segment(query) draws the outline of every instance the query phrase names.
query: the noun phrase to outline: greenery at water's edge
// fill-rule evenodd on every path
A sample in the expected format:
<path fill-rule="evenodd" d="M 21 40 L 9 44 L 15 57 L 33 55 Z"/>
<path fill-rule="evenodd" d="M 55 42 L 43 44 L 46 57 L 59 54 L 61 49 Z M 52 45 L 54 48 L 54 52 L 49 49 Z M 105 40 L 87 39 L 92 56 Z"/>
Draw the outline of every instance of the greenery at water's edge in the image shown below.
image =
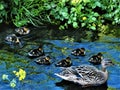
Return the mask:
<path fill-rule="evenodd" d="M 49 24 L 56 25 L 60 28 L 58 29 L 68 29 L 69 27 L 78 28 L 86 28 L 90 30 L 96 30 L 104 24 L 108 22 L 114 25 L 116 24 L 120 24 L 120 4 L 119 0 L 97 0 L 1 0 L 0 3 L 0 23 L 4 22 L 11 23 L 18 27 L 24 26 L 25 25 L 32 24 L 35 26 L 45 25 Z"/>

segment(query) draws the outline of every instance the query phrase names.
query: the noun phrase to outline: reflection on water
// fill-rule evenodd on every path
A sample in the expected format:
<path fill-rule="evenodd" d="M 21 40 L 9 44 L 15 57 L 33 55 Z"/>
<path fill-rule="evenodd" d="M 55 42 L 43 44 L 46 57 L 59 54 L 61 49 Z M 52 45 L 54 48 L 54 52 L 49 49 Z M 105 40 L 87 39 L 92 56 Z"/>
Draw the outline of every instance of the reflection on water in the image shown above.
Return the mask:
<path fill-rule="evenodd" d="M 120 90 L 120 42 L 120 38 L 115 38 L 106 36 L 102 37 L 100 41 L 90 42 L 90 40 L 85 40 L 86 33 L 79 31 L 68 31 L 70 32 L 65 31 L 49 30 L 46 28 L 38 28 L 30 27 L 31 31 L 29 35 L 23 36 L 18 36 L 24 41 L 24 45 L 22 48 L 16 47 L 12 48 L 7 44 L 4 41 L 5 37 L 10 34 L 15 33 L 14 30 L 16 29 L 9 27 L 3 27 L 3 28 L 0 32 L 0 68 L 1 68 L 0 72 L 0 76 L 2 76 L 2 74 L 9 74 L 11 78 L 15 76 L 12 73 L 13 70 L 17 70 L 20 68 L 24 69 L 27 73 L 27 76 L 22 85 L 19 82 L 18 85 L 15 89 L 21 88 L 21 90 L 71 90 L 112 90 Z M 72 57 L 72 61 L 74 66 L 82 64 L 90 64 L 88 61 L 89 57 L 93 55 L 99 53 L 97 52 L 101 52 L 105 58 L 111 58 L 115 65 L 111 67 L 107 68 L 109 72 L 109 77 L 107 83 L 103 85 L 96 87 L 82 88 L 81 86 L 65 81 L 61 81 L 61 79 L 55 76 L 54 73 L 56 73 L 59 71 L 59 67 L 55 67 L 55 63 L 68 56 Z M 52 60 L 52 64 L 48 66 L 44 65 L 38 65 L 33 61 L 35 60 L 28 57 L 27 58 L 27 53 L 32 49 L 38 47 L 40 43 L 42 43 L 45 53 L 46 54 L 50 56 Z M 84 47 L 86 50 L 86 56 L 84 57 L 75 57 L 70 54 L 71 51 L 76 48 L 81 48 L 79 47 Z M 9 83 L 5 83 L 0 79 L 0 90 L 14 90 L 7 84 Z M 98 67 L 100 66 L 95 66 Z"/>
<path fill-rule="evenodd" d="M 103 85 L 92 87 L 81 87 L 80 85 L 72 83 L 73 82 L 67 82 L 69 81 L 62 80 L 61 82 L 57 82 L 56 85 L 64 88 L 64 90 L 107 90 L 108 86 L 107 88 L 107 83 L 103 84 Z"/>

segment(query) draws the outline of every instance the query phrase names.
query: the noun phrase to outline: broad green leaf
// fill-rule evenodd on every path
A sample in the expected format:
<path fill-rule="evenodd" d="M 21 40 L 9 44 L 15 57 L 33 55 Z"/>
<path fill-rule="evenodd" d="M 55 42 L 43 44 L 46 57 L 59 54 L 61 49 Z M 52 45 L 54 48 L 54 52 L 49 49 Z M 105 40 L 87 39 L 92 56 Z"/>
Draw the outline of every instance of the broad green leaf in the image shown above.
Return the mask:
<path fill-rule="evenodd" d="M 73 22 L 73 26 L 74 28 L 78 28 L 78 23 L 77 22 Z"/>
<path fill-rule="evenodd" d="M 4 8 L 3 4 L 0 4 L 0 10 L 3 10 Z"/>

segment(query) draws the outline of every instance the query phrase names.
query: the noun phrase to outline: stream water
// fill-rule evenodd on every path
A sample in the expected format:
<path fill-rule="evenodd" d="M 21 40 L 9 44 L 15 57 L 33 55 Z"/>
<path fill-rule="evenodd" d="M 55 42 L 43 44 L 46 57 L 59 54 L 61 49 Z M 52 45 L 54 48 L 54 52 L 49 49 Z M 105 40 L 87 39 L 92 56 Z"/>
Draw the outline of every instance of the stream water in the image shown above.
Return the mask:
<path fill-rule="evenodd" d="M 30 28 L 31 30 L 30 34 L 25 36 L 20 36 L 20 37 L 23 42 L 23 47 L 21 48 L 18 46 L 12 47 L 6 43 L 5 42 L 5 37 L 10 34 L 15 33 L 14 28 L 9 27 L 1 26 L 2 27 L 0 31 L 0 69 L 1 67 L 0 74 L 0 90 L 120 90 L 120 38 L 116 38 L 108 36 L 106 36 L 102 37 L 102 40 L 99 40 L 92 42 L 88 40 L 82 40 L 80 39 L 81 37 L 78 32 L 66 32 L 61 33 L 56 30 L 46 30 L 46 28 Z M 99 52 L 101 52 L 105 58 L 110 58 L 115 64 L 116 65 L 107 68 L 107 69 L 109 73 L 108 81 L 104 84 L 100 86 L 83 88 L 76 84 L 62 80 L 62 79 L 53 74 L 57 72 L 61 69 L 59 67 L 55 67 L 55 63 L 68 56 L 72 57 L 72 62 L 74 66 L 84 64 L 90 64 L 88 61 L 89 57 Z M 35 63 L 33 58 L 28 58 L 27 53 L 32 49 L 36 48 L 40 45 L 38 44 L 42 44 L 46 55 L 49 55 L 51 58 L 51 65 L 39 65 Z M 22 82 L 18 80 L 15 88 L 10 87 L 10 86 L 9 82 L 5 81 L 2 80 L 2 75 L 5 74 L 9 75 L 9 79 L 11 80 L 15 77 L 17 79 L 13 73 L 14 70 L 19 70 L 19 68 L 25 70 L 27 74 L 25 79 Z M 84 47 L 86 50 L 86 56 L 82 57 L 78 57 L 72 56 L 70 52 L 74 49 L 77 48 L 81 48 L 79 47 Z M 98 67 L 100 66 L 95 66 Z"/>

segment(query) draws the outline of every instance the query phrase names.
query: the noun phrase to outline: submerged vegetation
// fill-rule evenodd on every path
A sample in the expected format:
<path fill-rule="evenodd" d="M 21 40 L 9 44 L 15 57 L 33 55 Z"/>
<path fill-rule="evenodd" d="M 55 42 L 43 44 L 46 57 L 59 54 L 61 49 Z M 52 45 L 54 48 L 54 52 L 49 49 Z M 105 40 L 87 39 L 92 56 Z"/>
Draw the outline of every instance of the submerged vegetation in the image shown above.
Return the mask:
<path fill-rule="evenodd" d="M 51 24 L 55 26 L 55 25 L 59 27 L 59 29 L 67 29 L 72 27 L 73 28 L 86 28 L 89 30 L 98 30 L 98 28 L 107 23 L 109 23 L 115 25 L 120 24 L 120 4 L 119 0 L 110 0 L 109 2 L 106 0 L 65 0 L 24 0 L 11 0 L 9 1 L 5 0 L 1 0 L 0 3 L 0 23 L 4 22 L 11 23 L 18 27 L 19 27 L 30 24 L 35 25 L 33 26 L 47 25 Z"/>

